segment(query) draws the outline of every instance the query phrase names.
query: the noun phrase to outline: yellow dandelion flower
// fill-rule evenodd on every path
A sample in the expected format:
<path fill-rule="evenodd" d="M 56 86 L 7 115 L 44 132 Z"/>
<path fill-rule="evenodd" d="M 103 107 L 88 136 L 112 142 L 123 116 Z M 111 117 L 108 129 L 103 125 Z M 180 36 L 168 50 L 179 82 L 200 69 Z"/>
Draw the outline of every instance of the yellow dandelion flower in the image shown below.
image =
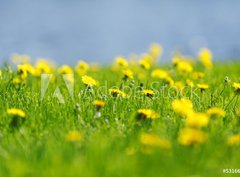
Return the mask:
<path fill-rule="evenodd" d="M 156 134 L 142 133 L 140 137 L 140 140 L 141 144 L 145 145 L 146 146 L 158 147 L 162 148 L 167 149 L 171 148 L 171 144 L 169 140 L 162 138 L 161 138 L 157 135 Z"/>
<path fill-rule="evenodd" d="M 178 81 L 174 83 L 174 87 L 179 91 L 182 92 L 185 86 L 184 85 L 181 81 Z"/>
<path fill-rule="evenodd" d="M 193 105 L 191 100 L 182 98 L 183 99 L 177 99 L 172 102 L 172 107 L 174 111 L 175 112 L 181 115 L 182 116 L 186 116 L 191 113 L 193 112 Z"/>
<path fill-rule="evenodd" d="M 128 66 L 128 62 L 125 58 L 121 57 L 117 57 L 115 60 L 115 61 L 117 65 L 118 66 L 123 67 L 127 67 Z"/>
<path fill-rule="evenodd" d="M 16 77 L 14 79 L 13 77 L 12 83 L 16 85 L 18 85 L 24 82 L 24 80 L 20 79 L 22 78 Z"/>
<path fill-rule="evenodd" d="M 96 80 L 89 76 L 85 75 L 83 76 L 82 77 L 82 81 L 85 85 L 93 87 L 94 86 L 98 86 L 98 82 Z"/>
<path fill-rule="evenodd" d="M 202 79 L 205 75 L 203 72 L 194 72 L 191 74 L 191 78 L 194 80 Z"/>
<path fill-rule="evenodd" d="M 155 60 L 161 56 L 163 52 L 163 50 L 161 46 L 161 45 L 158 44 L 158 43 L 155 43 L 151 44 L 151 45 L 149 49 L 149 53 Z"/>
<path fill-rule="evenodd" d="M 97 107 L 98 108 L 102 108 L 105 104 L 105 102 L 101 100 L 94 100 L 93 105 Z"/>
<path fill-rule="evenodd" d="M 194 127 L 198 128 L 205 127 L 208 125 L 209 121 L 209 117 L 208 115 L 204 113 L 199 113 L 193 112 L 189 114 L 188 113 L 186 120 L 186 126 L 190 127 Z"/>
<path fill-rule="evenodd" d="M 174 86 L 174 81 L 171 77 L 167 77 L 163 79 L 164 83 L 170 86 Z"/>
<path fill-rule="evenodd" d="M 147 96 L 147 97 L 151 97 L 150 98 L 154 96 L 154 94 L 155 94 L 153 90 L 143 90 L 143 94 Z"/>
<path fill-rule="evenodd" d="M 69 131 L 65 137 L 66 140 L 70 142 L 78 142 L 83 140 L 83 136 L 80 132 L 76 131 L 70 131 L 70 133 Z"/>
<path fill-rule="evenodd" d="M 114 97 L 124 97 L 122 98 L 126 97 L 126 94 L 120 90 L 118 89 L 109 89 L 109 93 Z"/>
<path fill-rule="evenodd" d="M 240 143 L 240 134 L 235 134 L 237 135 L 233 135 L 229 137 L 227 143 L 230 145 L 239 145 Z"/>
<path fill-rule="evenodd" d="M 180 73 L 188 73 L 192 72 L 193 68 L 191 63 L 187 61 L 180 61 L 176 66 L 177 71 Z"/>
<path fill-rule="evenodd" d="M 235 90 L 236 92 L 240 92 L 240 83 L 238 83 L 234 82 L 232 86 Z"/>
<path fill-rule="evenodd" d="M 197 144 L 201 144 L 205 142 L 207 138 L 207 134 L 202 131 L 196 129 L 190 128 L 185 128 L 181 130 L 180 130 L 179 134 L 178 141 L 181 145 L 188 146 Z"/>
<path fill-rule="evenodd" d="M 140 109 L 136 112 L 138 113 L 138 117 L 139 119 L 143 118 L 150 119 L 155 119 L 159 118 L 159 114 L 154 111 L 150 109 Z"/>
<path fill-rule="evenodd" d="M 151 76 L 154 78 L 165 79 L 169 77 L 169 73 L 167 71 L 160 69 L 156 69 L 152 71 Z"/>
<path fill-rule="evenodd" d="M 7 114 L 11 116 L 15 116 L 23 118 L 26 116 L 25 112 L 23 110 L 15 108 L 11 108 L 7 110 Z"/>
<path fill-rule="evenodd" d="M 197 87 L 202 91 L 203 91 L 209 88 L 210 87 L 206 84 L 197 84 Z"/>
<path fill-rule="evenodd" d="M 83 61 L 79 61 L 75 69 L 76 71 L 79 75 L 83 75 L 86 74 L 86 73 L 89 69 L 89 65 L 87 63 Z"/>
<path fill-rule="evenodd" d="M 43 59 L 38 59 L 36 64 L 35 67 L 35 71 L 34 75 L 36 76 L 40 76 L 42 74 L 48 74 L 52 73 L 53 69 L 52 63 L 51 65 L 47 60 Z"/>
<path fill-rule="evenodd" d="M 177 64 L 179 63 L 183 60 L 182 59 L 178 57 L 174 56 L 172 59 L 172 64 L 175 66 L 179 65 Z"/>
<path fill-rule="evenodd" d="M 210 69 L 211 69 L 213 65 L 212 62 L 212 54 L 210 50 L 206 48 L 204 48 L 200 50 L 198 56 L 200 61 L 203 65 L 205 68 Z"/>
<path fill-rule="evenodd" d="M 2 70 L 0 70 L 0 77 L 2 77 Z"/>
<path fill-rule="evenodd" d="M 215 107 L 211 107 L 213 108 L 209 108 L 207 111 L 207 114 L 211 117 L 215 117 L 220 116 L 218 117 L 223 117 L 227 114 L 226 113 L 222 108 Z"/>
<path fill-rule="evenodd" d="M 58 73 L 61 74 L 73 74 L 73 71 L 71 67 L 67 65 L 65 65 L 61 66 L 58 70 Z"/>
<path fill-rule="evenodd" d="M 139 62 L 140 66 L 145 69 L 148 70 L 152 67 L 151 66 L 149 62 L 150 61 L 148 61 L 145 59 L 141 59 Z"/>
<path fill-rule="evenodd" d="M 125 78 L 128 79 L 126 78 L 130 79 L 133 79 L 133 74 L 132 70 L 128 69 L 124 69 L 123 72 Z"/>

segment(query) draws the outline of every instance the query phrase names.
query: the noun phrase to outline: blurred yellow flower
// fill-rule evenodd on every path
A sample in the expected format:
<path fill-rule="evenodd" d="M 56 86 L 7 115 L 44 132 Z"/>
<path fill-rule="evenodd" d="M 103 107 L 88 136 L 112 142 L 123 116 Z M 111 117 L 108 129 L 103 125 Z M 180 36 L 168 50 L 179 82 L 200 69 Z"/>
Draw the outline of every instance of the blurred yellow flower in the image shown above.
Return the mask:
<path fill-rule="evenodd" d="M 210 87 L 206 84 L 197 84 L 197 87 L 202 91 L 203 91 L 209 88 Z"/>
<path fill-rule="evenodd" d="M 189 114 L 188 113 L 186 120 L 186 126 L 190 127 L 194 127 L 199 128 L 207 126 L 209 122 L 209 117 L 208 115 L 204 113 L 199 113 L 193 112 Z"/>
<path fill-rule="evenodd" d="M 236 92 L 240 92 L 240 83 L 238 83 L 234 82 L 232 86 L 235 90 Z"/>
<path fill-rule="evenodd" d="M 191 100 L 182 98 L 183 99 L 177 99 L 172 102 L 172 107 L 174 111 L 182 116 L 186 116 L 191 113 L 193 112 L 193 105 Z"/>
<path fill-rule="evenodd" d="M 201 48 L 203 49 L 200 49 L 198 56 L 200 61 L 203 65 L 205 68 L 210 69 L 213 67 L 212 60 L 212 54 L 210 50 L 206 48 Z"/>
<path fill-rule="evenodd" d="M 140 137 L 140 140 L 141 144 L 148 146 L 157 147 L 158 147 L 162 148 L 167 149 L 171 148 L 171 144 L 169 140 L 161 138 L 157 135 L 156 134 L 142 133 Z"/>
<path fill-rule="evenodd" d="M 151 66 L 150 62 L 146 59 L 141 59 L 139 62 L 140 66 L 145 69 L 148 70 L 149 70 Z"/>
<path fill-rule="evenodd" d="M 98 86 L 98 82 L 96 80 L 89 76 L 85 75 L 83 76 L 82 77 L 82 81 L 85 85 L 93 87 L 94 86 Z"/>
<path fill-rule="evenodd" d="M 154 78 L 165 79 L 169 77 L 169 73 L 167 71 L 160 69 L 156 69 L 152 71 L 151 76 Z"/>
<path fill-rule="evenodd" d="M 93 105 L 97 107 L 98 109 L 102 108 L 105 104 L 105 102 L 101 100 L 94 100 Z"/>
<path fill-rule="evenodd" d="M 240 145 L 240 134 L 235 134 L 237 135 L 233 135 L 229 137 L 227 143 L 230 145 Z"/>
<path fill-rule="evenodd" d="M 128 79 L 133 79 L 133 74 L 132 70 L 128 69 L 124 69 L 123 72 L 125 78 Z"/>
<path fill-rule="evenodd" d="M 150 109 L 140 109 L 136 112 L 138 113 L 138 117 L 139 119 L 143 118 L 150 119 L 155 119 L 159 118 L 159 114 L 154 111 Z"/>
<path fill-rule="evenodd" d="M 194 80 L 202 79 L 205 75 L 203 72 L 194 72 L 191 74 L 191 78 Z"/>
<path fill-rule="evenodd" d="M 227 114 L 226 113 L 222 108 L 215 107 L 211 107 L 213 108 L 209 108 L 207 111 L 207 114 L 211 117 L 217 117 L 218 116 L 223 117 Z"/>
<path fill-rule="evenodd" d="M 24 82 L 24 80 L 20 79 L 22 78 L 16 77 L 14 79 L 13 77 L 12 83 L 16 85 L 20 84 Z"/>
<path fill-rule="evenodd" d="M 117 65 L 118 66 L 123 67 L 127 67 L 128 66 L 128 62 L 125 58 L 121 57 L 117 57 L 115 60 L 115 61 Z"/>
<path fill-rule="evenodd" d="M 61 74 L 73 74 L 73 71 L 71 67 L 67 65 L 65 65 L 61 66 L 58 70 L 58 73 Z"/>
<path fill-rule="evenodd" d="M 185 128 L 181 130 L 180 130 L 179 134 L 178 141 L 181 145 L 188 146 L 197 144 L 201 144 L 205 142 L 207 138 L 207 134 L 200 130 L 195 129 L 191 128 Z"/>
<path fill-rule="evenodd" d="M 22 117 L 23 119 L 26 115 L 24 111 L 20 109 L 15 108 L 11 108 L 7 110 L 7 114 L 13 116 Z"/>
<path fill-rule="evenodd" d="M 192 88 L 193 86 L 194 88 L 194 84 L 192 80 L 188 79 L 186 81 L 186 85 Z"/>
<path fill-rule="evenodd" d="M 174 86 L 174 81 L 171 77 L 167 77 L 163 79 L 164 83 L 165 83 L 170 86 Z"/>
<path fill-rule="evenodd" d="M 154 94 L 155 94 L 153 90 L 143 90 L 143 94 L 147 96 L 147 97 L 151 97 L 150 98 L 154 96 Z"/>
<path fill-rule="evenodd" d="M 192 72 L 193 68 L 191 63 L 187 61 L 181 61 L 177 63 L 176 68 L 179 73 L 188 73 Z"/>
<path fill-rule="evenodd" d="M 86 62 L 82 61 L 79 61 L 76 67 L 75 68 L 76 72 L 81 76 L 85 74 L 87 74 L 85 73 L 89 70 L 89 66 Z"/>
<path fill-rule="evenodd" d="M 151 44 L 151 45 L 149 49 L 149 53 L 154 59 L 155 60 L 161 56 L 163 52 L 163 50 L 161 46 L 161 45 L 158 44 L 158 43 L 155 43 Z"/>
<path fill-rule="evenodd" d="M 29 55 L 23 54 L 23 55 L 15 53 L 13 54 L 12 54 L 10 58 L 12 62 L 12 63 L 16 64 L 20 64 L 29 63 L 31 59 Z"/>
<path fill-rule="evenodd" d="M 110 94 L 114 97 L 124 97 L 122 98 L 126 97 L 126 94 L 120 90 L 118 89 L 109 89 Z"/>
<path fill-rule="evenodd" d="M 69 131 L 65 137 L 66 140 L 70 142 L 78 142 L 83 140 L 83 136 L 80 132 L 76 131 L 70 131 L 70 133 Z"/>
<path fill-rule="evenodd" d="M 0 70 L 0 78 L 2 75 L 2 70 Z"/>
<path fill-rule="evenodd" d="M 42 74 L 48 74 L 52 73 L 53 69 L 53 66 L 45 59 L 38 59 L 38 60 L 35 66 L 35 76 L 40 76 Z"/>

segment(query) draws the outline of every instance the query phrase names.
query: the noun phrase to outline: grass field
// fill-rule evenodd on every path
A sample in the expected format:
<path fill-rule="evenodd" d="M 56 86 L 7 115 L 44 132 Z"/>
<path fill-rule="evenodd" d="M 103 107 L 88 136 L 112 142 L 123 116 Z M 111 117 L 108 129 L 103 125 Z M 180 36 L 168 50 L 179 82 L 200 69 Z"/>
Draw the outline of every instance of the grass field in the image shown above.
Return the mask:
<path fill-rule="evenodd" d="M 118 58 L 113 66 L 91 66 L 81 61 L 76 68 L 66 66 L 55 68 L 46 61 L 40 61 L 37 65 L 23 64 L 11 67 L 7 64 L 1 68 L 0 93 L 0 177 L 8 177 L 47 176 L 51 177 L 100 176 L 145 176 L 190 176 L 194 177 L 203 176 L 237 176 L 240 170 L 240 107 L 239 103 L 240 83 L 240 62 L 233 62 L 211 63 L 211 58 L 205 53 L 202 59 L 189 60 L 182 57 L 174 57 L 173 64 L 163 65 L 157 65 L 146 56 L 138 63 L 127 61 L 123 58 Z"/>

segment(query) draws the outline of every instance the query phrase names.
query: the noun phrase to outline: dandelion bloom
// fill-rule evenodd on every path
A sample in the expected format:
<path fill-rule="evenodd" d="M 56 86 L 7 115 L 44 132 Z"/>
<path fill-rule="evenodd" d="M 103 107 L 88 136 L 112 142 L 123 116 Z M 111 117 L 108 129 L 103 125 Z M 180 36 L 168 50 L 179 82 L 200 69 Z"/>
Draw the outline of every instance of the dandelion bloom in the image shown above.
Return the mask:
<path fill-rule="evenodd" d="M 180 129 L 179 138 L 178 136 L 178 141 L 181 145 L 188 146 L 197 144 L 201 144 L 205 142 L 207 138 L 207 134 L 200 130 L 195 129 L 191 128 L 185 128 L 181 130 Z"/>
<path fill-rule="evenodd" d="M 205 75 L 203 72 L 194 72 L 191 74 L 191 78 L 194 80 L 202 79 Z"/>
<path fill-rule="evenodd" d="M 65 65 L 61 66 L 58 70 L 58 73 L 63 74 L 73 74 L 73 71 L 71 67 L 67 65 Z"/>
<path fill-rule="evenodd" d="M 125 58 L 121 57 L 117 57 L 115 60 L 115 61 L 117 65 L 118 66 L 123 67 L 127 67 L 128 66 L 128 62 Z"/>
<path fill-rule="evenodd" d="M 208 115 L 204 113 L 199 113 L 193 112 L 189 114 L 188 113 L 186 120 L 186 126 L 190 127 L 194 127 L 199 128 L 207 126 L 209 122 L 209 117 Z"/>
<path fill-rule="evenodd" d="M 23 118 L 26 116 L 25 112 L 23 110 L 15 108 L 10 108 L 12 109 L 8 109 L 7 112 L 8 115 L 15 116 Z"/>
<path fill-rule="evenodd" d="M 238 135 L 233 135 L 229 137 L 227 143 L 230 145 L 239 145 L 240 143 L 240 134 L 236 134 Z"/>
<path fill-rule="evenodd" d="M 205 68 L 210 69 L 211 69 L 213 65 L 212 62 L 212 54 L 210 50 L 206 48 L 204 48 L 200 50 L 198 56 L 200 61 L 203 65 Z"/>
<path fill-rule="evenodd" d="M 177 99 L 172 102 L 172 107 L 175 112 L 183 116 L 187 116 L 188 114 L 193 112 L 193 105 L 191 100 L 182 98 L 183 99 Z"/>
<path fill-rule="evenodd" d="M 48 74 L 52 73 L 53 69 L 53 64 L 50 64 L 47 60 L 43 59 L 38 59 L 38 60 L 35 66 L 35 71 L 34 75 L 36 76 L 40 76 L 42 74 Z"/>
<path fill-rule="evenodd" d="M 159 114 L 154 111 L 150 109 L 140 109 L 137 111 L 138 115 L 137 117 L 140 118 L 152 119 L 156 119 L 159 118 Z"/>
<path fill-rule="evenodd" d="M 70 131 L 70 133 L 69 131 L 65 137 L 66 140 L 70 142 L 77 142 L 82 141 L 83 137 L 83 136 L 80 132 L 76 131 Z"/>
<path fill-rule="evenodd" d="M 149 54 L 155 59 L 156 59 L 162 55 L 163 50 L 161 46 L 162 45 L 156 44 L 158 43 L 155 43 L 151 44 L 151 45 L 149 49 Z"/>
<path fill-rule="evenodd" d="M 179 91 L 182 92 L 184 88 L 184 84 L 180 81 L 178 81 L 174 83 L 174 87 Z"/>
<path fill-rule="evenodd" d="M 129 79 L 133 79 L 133 74 L 132 70 L 128 69 L 125 69 L 122 71 L 124 75 L 124 78 Z"/>
<path fill-rule="evenodd" d="M 203 91 L 209 88 L 210 87 L 206 84 L 197 84 L 197 87 L 202 91 Z"/>
<path fill-rule="evenodd" d="M 156 69 L 152 71 L 151 76 L 154 78 L 164 79 L 168 77 L 169 77 L 169 73 L 167 71 L 160 69 Z"/>
<path fill-rule="evenodd" d="M 16 77 L 14 79 L 13 77 L 12 83 L 16 85 L 20 84 L 24 82 L 24 80 L 20 79 L 22 78 Z"/>
<path fill-rule="evenodd" d="M 87 63 L 83 61 L 79 61 L 75 69 L 76 71 L 79 75 L 83 75 L 86 74 L 86 73 L 89 69 L 89 65 Z"/>
<path fill-rule="evenodd" d="M 96 80 L 89 76 L 85 75 L 83 76 L 82 77 L 82 81 L 85 85 L 93 87 L 93 86 L 97 86 L 98 84 L 98 82 Z"/>
<path fill-rule="evenodd" d="M 238 83 L 234 82 L 232 86 L 235 90 L 235 91 L 240 93 L 240 83 Z"/>
<path fill-rule="evenodd" d="M 173 86 L 174 84 L 174 80 L 169 76 L 163 79 L 164 83 L 170 86 Z"/>
<path fill-rule="evenodd" d="M 139 62 L 140 66 L 145 69 L 148 70 L 151 68 L 151 64 L 149 63 L 150 62 L 145 59 L 141 59 Z"/>
<path fill-rule="evenodd" d="M 126 97 L 126 94 L 120 90 L 118 89 L 109 89 L 110 94 L 114 97 Z"/>
<path fill-rule="evenodd" d="M 147 96 L 147 97 L 151 97 L 150 98 L 154 96 L 154 94 L 155 94 L 153 90 L 143 90 L 143 94 Z"/>
<path fill-rule="evenodd" d="M 93 105 L 97 107 L 98 109 L 102 108 L 105 104 L 105 102 L 101 100 L 94 100 Z"/>
<path fill-rule="evenodd" d="M 178 72 L 181 73 L 188 73 L 192 72 L 193 68 L 191 63 L 187 61 L 182 61 L 178 63 L 176 67 Z"/>
<path fill-rule="evenodd" d="M 141 144 L 148 146 L 158 147 L 162 148 L 167 149 L 171 148 L 171 144 L 169 140 L 161 138 L 158 135 L 146 133 L 142 133 L 140 137 L 140 140 Z"/>
<path fill-rule="evenodd" d="M 217 117 L 218 116 L 223 117 L 227 114 L 226 113 L 222 108 L 215 107 L 211 107 L 213 108 L 209 108 L 207 111 L 207 114 L 211 117 Z"/>

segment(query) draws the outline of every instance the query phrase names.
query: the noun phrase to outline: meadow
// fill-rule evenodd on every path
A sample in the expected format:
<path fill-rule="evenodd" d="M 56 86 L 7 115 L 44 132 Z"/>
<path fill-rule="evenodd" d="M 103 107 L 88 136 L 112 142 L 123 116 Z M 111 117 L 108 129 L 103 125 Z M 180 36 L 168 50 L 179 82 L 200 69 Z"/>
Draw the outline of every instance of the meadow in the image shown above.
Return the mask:
<path fill-rule="evenodd" d="M 57 66 L 48 60 L 41 59 L 34 63 L 29 62 L 29 56 L 16 54 L 11 57 L 11 61 L 3 64 L 0 74 L 0 177 L 11 177 L 46 176 L 50 177 L 101 176 L 107 177 L 118 176 L 174 176 L 198 177 L 205 176 L 237 176 L 240 172 L 240 103 L 239 99 L 240 91 L 240 62 L 234 61 L 214 62 L 210 49 L 201 49 L 199 53 L 192 57 L 177 53 L 172 57 L 172 63 L 166 64 L 158 63 L 163 49 L 157 44 L 153 44 L 144 55 L 127 57 L 118 57 L 114 60 L 112 65 L 104 66 L 79 61 L 75 66 Z"/>

